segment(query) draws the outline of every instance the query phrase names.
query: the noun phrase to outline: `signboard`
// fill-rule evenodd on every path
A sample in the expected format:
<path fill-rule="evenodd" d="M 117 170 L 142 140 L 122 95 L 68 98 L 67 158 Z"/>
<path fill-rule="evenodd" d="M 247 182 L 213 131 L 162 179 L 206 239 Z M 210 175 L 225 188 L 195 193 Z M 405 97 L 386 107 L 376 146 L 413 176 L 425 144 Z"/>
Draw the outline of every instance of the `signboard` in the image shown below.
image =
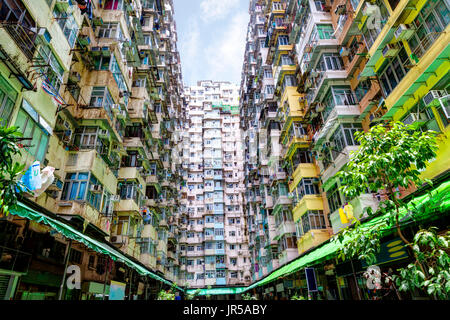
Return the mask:
<path fill-rule="evenodd" d="M 305 268 L 305 271 L 307 283 L 307 287 L 309 292 L 314 292 L 318 291 L 316 279 L 315 272 L 314 268 Z"/>
<path fill-rule="evenodd" d="M 109 300 L 124 300 L 125 296 L 125 292 L 126 284 L 124 283 L 113 281 L 111 281 L 110 289 Z"/>
<path fill-rule="evenodd" d="M 407 258 L 409 257 L 407 250 L 403 241 L 399 237 L 392 240 L 381 244 L 379 253 L 376 256 L 376 261 L 373 265 L 379 265 L 390 262 Z M 365 262 L 365 260 L 361 261 L 363 268 L 368 266 Z"/>

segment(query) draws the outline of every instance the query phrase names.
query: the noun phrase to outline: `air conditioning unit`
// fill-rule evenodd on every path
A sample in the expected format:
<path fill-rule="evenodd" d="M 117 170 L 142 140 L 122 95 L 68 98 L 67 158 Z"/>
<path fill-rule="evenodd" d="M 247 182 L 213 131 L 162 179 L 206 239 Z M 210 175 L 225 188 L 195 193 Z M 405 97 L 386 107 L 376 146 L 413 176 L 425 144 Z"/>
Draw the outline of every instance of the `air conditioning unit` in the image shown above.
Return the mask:
<path fill-rule="evenodd" d="M 118 195 L 112 195 L 110 199 L 112 202 L 119 202 L 120 200 L 120 196 Z"/>
<path fill-rule="evenodd" d="M 382 53 L 384 58 L 387 58 L 394 57 L 399 51 L 400 50 L 398 44 L 394 43 L 396 44 L 388 44 L 383 48 Z"/>
<path fill-rule="evenodd" d="M 339 52 L 342 57 L 347 56 L 350 54 L 350 49 L 346 47 L 342 47 L 340 50 L 340 52 Z"/>
<path fill-rule="evenodd" d="M 397 40 L 409 40 L 413 35 L 415 33 L 415 29 L 409 25 L 402 24 L 401 23 L 395 31 L 394 34 Z"/>
<path fill-rule="evenodd" d="M 106 137 L 107 139 L 108 135 L 108 130 L 104 129 L 101 129 L 99 132 L 99 136 L 102 137 Z"/>
<path fill-rule="evenodd" d="M 438 99 L 445 96 L 446 95 L 446 91 L 444 90 L 430 90 L 422 99 L 426 107 L 431 105 L 436 106 L 434 105 L 439 105 L 439 101 Z"/>
<path fill-rule="evenodd" d="M 90 191 L 93 193 L 99 193 L 103 191 L 102 188 L 102 186 L 97 184 L 95 185 L 91 185 L 90 187 Z"/>
<path fill-rule="evenodd" d="M 416 128 L 420 127 L 428 121 L 428 119 L 425 113 L 411 113 L 402 121 L 404 124 L 411 125 Z"/>

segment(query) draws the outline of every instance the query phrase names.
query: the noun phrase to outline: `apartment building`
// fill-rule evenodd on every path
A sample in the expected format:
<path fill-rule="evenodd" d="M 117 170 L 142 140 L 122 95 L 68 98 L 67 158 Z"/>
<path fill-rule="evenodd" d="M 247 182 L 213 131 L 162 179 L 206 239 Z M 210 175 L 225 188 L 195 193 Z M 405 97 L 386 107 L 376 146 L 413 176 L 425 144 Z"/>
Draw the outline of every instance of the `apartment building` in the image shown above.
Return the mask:
<path fill-rule="evenodd" d="M 181 163 L 177 151 L 181 137 L 174 133 L 184 127 L 183 87 L 172 0 L 72 0 L 4 0 L 0 7 L 0 92 L 1 98 L 0 117 L 3 125 L 19 127 L 24 137 L 22 154 L 15 160 L 28 166 L 39 160 L 41 169 L 47 166 L 55 167 L 53 184 L 41 195 L 25 194 L 20 198 L 19 206 L 1 219 L 1 252 L 12 257 L 0 266 L 1 287 L 0 297 L 7 299 L 106 299 L 111 281 L 123 283 L 127 299 L 154 297 L 162 285 L 171 285 L 178 277 L 178 191 L 181 178 L 177 173 Z M 59 291 L 68 264 L 81 267 L 82 285 L 80 289 Z"/>
<path fill-rule="evenodd" d="M 314 267 L 319 284 L 332 288 L 336 298 L 347 299 L 364 299 L 356 288 L 363 287 L 361 262 L 357 261 L 358 284 L 348 274 L 350 262 L 338 264 L 331 253 L 335 250 L 329 243 L 329 238 L 350 224 L 341 220 L 339 210 L 351 204 L 355 218 L 368 220 L 366 208 L 377 209 L 382 195 L 374 190 L 353 199 L 346 199 L 340 189 L 341 184 L 335 173 L 343 169 L 358 146 L 353 134 L 358 131 L 366 131 L 375 124 L 393 120 L 411 124 L 418 130 L 433 130 L 438 132 L 439 148 L 437 157 L 421 175 L 434 181 L 434 187 L 444 188 L 448 177 L 448 150 L 446 146 L 448 126 L 448 79 L 449 73 L 448 21 L 450 4 L 446 1 L 422 1 L 412 4 L 407 1 L 258 1 L 250 1 L 250 16 L 240 92 L 241 126 L 244 130 L 245 146 L 245 184 L 247 188 L 245 208 L 249 223 L 249 243 L 252 259 L 253 284 L 249 288 L 263 288 L 261 294 L 272 293 L 282 296 L 295 289 L 306 288 L 304 267 Z M 425 190 L 401 190 L 404 199 L 414 199 Z M 383 262 L 385 267 L 406 263 L 408 256 L 402 256 L 404 260 Z M 383 245 L 393 240 L 387 237 Z"/>
<path fill-rule="evenodd" d="M 246 222 L 243 215 L 243 173 L 244 164 L 241 131 L 239 127 L 239 103 L 238 86 L 227 82 L 207 81 L 198 81 L 197 86 L 185 87 L 186 111 L 186 121 L 183 142 L 183 175 L 185 183 L 182 190 L 181 208 L 182 214 L 180 228 L 182 228 L 180 239 L 180 279 L 184 279 L 190 288 L 201 288 L 209 286 L 241 286 L 250 284 L 250 261 L 246 229 Z"/>

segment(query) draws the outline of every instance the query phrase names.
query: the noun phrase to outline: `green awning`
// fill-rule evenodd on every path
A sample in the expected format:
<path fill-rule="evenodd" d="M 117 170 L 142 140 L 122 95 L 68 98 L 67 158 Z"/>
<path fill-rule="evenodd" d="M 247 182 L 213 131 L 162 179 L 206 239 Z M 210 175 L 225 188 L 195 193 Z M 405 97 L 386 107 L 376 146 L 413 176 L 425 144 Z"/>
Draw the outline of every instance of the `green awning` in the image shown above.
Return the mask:
<path fill-rule="evenodd" d="M 415 198 L 408 203 L 408 210 L 404 209 L 400 211 L 400 223 L 403 225 L 412 221 L 416 222 L 440 218 L 442 216 L 450 213 L 450 180 L 443 183 L 438 187 L 423 195 Z M 328 257 L 335 254 L 341 244 L 329 241 L 318 248 L 306 254 L 286 265 L 276 270 L 265 278 L 247 287 L 244 291 L 260 286 L 275 280 L 280 277 L 284 277 L 310 265 L 315 264 Z M 389 224 L 389 212 L 383 215 L 370 220 L 362 224 L 361 228 L 368 229 L 378 226 L 385 225 L 382 229 L 382 237 L 390 233 L 394 232 L 392 228 Z"/>
<path fill-rule="evenodd" d="M 226 288 L 218 288 L 204 289 L 200 289 L 200 291 L 199 295 L 219 295 L 234 294 L 238 294 L 243 292 L 247 289 L 244 287 L 230 287 Z M 185 292 L 188 294 L 192 294 L 198 290 L 195 289 L 190 289 Z"/>
<path fill-rule="evenodd" d="M 131 260 L 115 248 L 112 247 L 105 243 L 100 242 L 85 235 L 71 226 L 53 218 L 51 218 L 30 208 L 24 204 L 19 202 L 17 206 L 9 210 L 9 213 L 15 215 L 40 223 L 50 226 L 53 229 L 67 238 L 74 240 L 83 244 L 89 248 L 99 253 L 107 255 L 114 261 L 119 261 L 136 270 L 140 274 L 144 276 L 148 276 L 171 286 L 173 284 L 165 279 L 155 274 L 144 267 Z M 181 288 L 177 287 L 178 289 L 182 290 Z"/>

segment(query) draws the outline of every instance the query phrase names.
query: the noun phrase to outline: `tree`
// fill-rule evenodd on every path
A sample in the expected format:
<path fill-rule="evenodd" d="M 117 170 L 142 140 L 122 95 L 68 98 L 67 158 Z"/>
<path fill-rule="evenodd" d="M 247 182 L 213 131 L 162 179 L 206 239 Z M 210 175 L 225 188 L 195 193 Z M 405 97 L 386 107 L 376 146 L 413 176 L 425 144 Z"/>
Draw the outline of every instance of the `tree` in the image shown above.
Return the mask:
<path fill-rule="evenodd" d="M 410 249 L 415 259 L 414 265 L 417 269 L 409 268 L 415 272 L 401 272 L 401 278 L 397 278 L 398 283 L 408 282 L 404 277 L 414 278 L 418 277 L 423 278 L 423 283 L 431 278 L 430 269 L 416 245 L 412 243 L 403 235 L 399 220 L 399 213 L 402 208 L 406 208 L 406 204 L 400 199 L 399 188 L 420 187 L 424 182 L 431 183 L 431 181 L 420 178 L 422 170 L 426 169 L 427 163 L 435 158 L 437 149 L 436 132 L 432 131 L 422 132 L 400 122 L 396 122 L 385 125 L 381 124 L 373 127 L 366 133 L 362 132 L 356 132 L 355 137 L 360 144 L 360 148 L 352 156 L 345 169 L 336 174 L 342 180 L 342 190 L 347 199 L 352 199 L 370 190 L 384 193 L 384 199 L 380 203 L 378 213 L 383 214 L 388 213 L 387 225 L 395 227 L 399 236 Z M 359 221 L 353 219 L 354 225 L 347 228 L 334 240 L 343 243 L 337 255 L 342 259 L 357 257 L 370 263 L 375 261 L 375 256 L 380 247 L 380 233 L 382 226 L 377 226 L 370 228 L 362 228 Z M 367 208 L 367 214 L 373 215 L 371 208 Z M 404 285 L 399 289 L 404 290 L 408 286 Z"/>
<path fill-rule="evenodd" d="M 253 296 L 249 293 L 245 294 L 243 294 L 242 297 L 243 300 L 257 300 L 257 298 Z"/>
<path fill-rule="evenodd" d="M 19 179 L 19 177 L 23 172 L 25 165 L 14 162 L 14 157 L 21 152 L 19 145 L 15 142 L 22 140 L 22 134 L 19 132 L 17 127 L 10 127 L 0 126 L 0 216 L 8 214 L 8 209 L 17 204 L 17 195 L 19 194 L 18 187 L 22 185 Z"/>
<path fill-rule="evenodd" d="M 175 293 L 177 289 L 176 287 L 177 287 L 176 283 L 173 283 L 170 289 L 166 290 L 161 290 L 158 294 L 157 300 L 175 300 Z"/>

